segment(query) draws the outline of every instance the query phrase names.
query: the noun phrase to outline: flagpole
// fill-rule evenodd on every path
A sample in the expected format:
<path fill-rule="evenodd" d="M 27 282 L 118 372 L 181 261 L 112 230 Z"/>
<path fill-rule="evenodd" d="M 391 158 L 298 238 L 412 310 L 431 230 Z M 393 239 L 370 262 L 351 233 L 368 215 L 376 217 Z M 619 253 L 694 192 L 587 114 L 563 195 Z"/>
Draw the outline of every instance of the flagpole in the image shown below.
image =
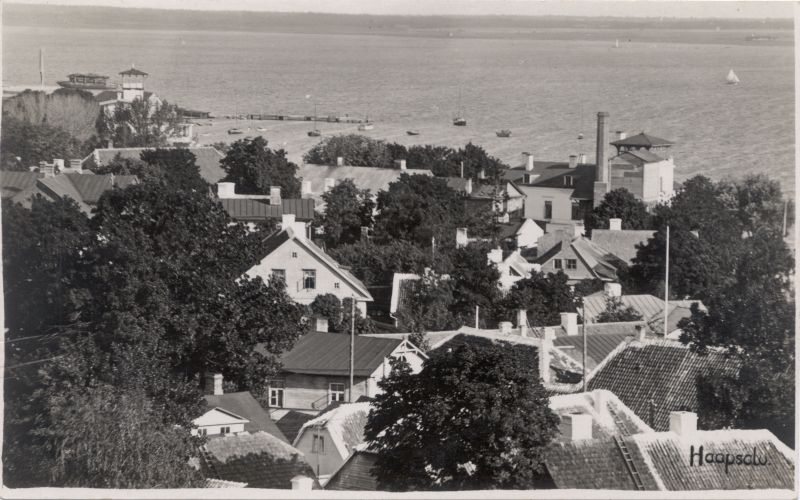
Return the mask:
<path fill-rule="evenodd" d="M 665 292 L 664 301 L 665 305 L 664 312 L 664 337 L 666 338 L 668 333 L 667 331 L 668 327 L 667 322 L 668 318 L 669 292 L 669 258 L 670 236 L 670 229 L 668 225 L 666 228 L 666 240 L 665 263 Z"/>
<path fill-rule="evenodd" d="M 43 92 L 44 88 L 44 67 L 43 50 L 44 49 L 40 48 L 40 88 Z"/>
<path fill-rule="evenodd" d="M 582 318 L 583 356 L 582 362 L 583 366 L 583 393 L 587 392 L 587 368 L 586 364 L 587 360 L 587 338 L 586 327 L 587 319 L 585 311 L 585 301 L 582 297 Z"/>
<path fill-rule="evenodd" d="M 350 387 L 349 393 L 348 402 L 352 403 L 354 401 L 352 400 L 354 385 L 354 335 L 355 337 L 354 328 L 355 306 L 355 300 L 353 295 L 351 298 L 351 325 L 350 348 L 349 373 L 349 377 Z"/>

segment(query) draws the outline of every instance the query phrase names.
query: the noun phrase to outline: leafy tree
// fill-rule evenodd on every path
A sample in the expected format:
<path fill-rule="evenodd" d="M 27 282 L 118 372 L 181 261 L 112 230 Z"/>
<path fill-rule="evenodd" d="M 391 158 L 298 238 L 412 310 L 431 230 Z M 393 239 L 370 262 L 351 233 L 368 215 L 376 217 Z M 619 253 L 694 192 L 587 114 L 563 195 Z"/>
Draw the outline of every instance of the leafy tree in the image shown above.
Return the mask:
<path fill-rule="evenodd" d="M 492 310 L 495 304 L 500 298 L 500 290 L 498 285 L 500 277 L 500 273 L 496 266 L 488 260 L 488 254 L 492 247 L 488 244 L 473 244 L 454 250 L 451 259 L 453 264 L 453 268 L 450 274 L 453 286 L 453 299 L 452 312 L 463 322 L 474 317 L 475 307 L 477 306 L 485 313 L 481 314 L 485 322 L 487 317 L 491 320 L 493 316 Z"/>
<path fill-rule="evenodd" d="M 254 138 L 245 138 L 231 144 L 221 164 L 226 173 L 225 181 L 236 183 L 237 191 L 242 194 L 270 194 L 270 186 L 280 186 L 282 196 L 286 198 L 299 198 L 301 185 L 296 177 L 297 165 L 287 159 L 285 149 L 273 150 L 268 147 L 268 143 L 263 137 L 259 136 Z"/>
<path fill-rule="evenodd" d="M 557 274 L 550 273 L 546 275 L 539 272 L 532 272 L 531 277 L 517 281 L 509 292 L 498 304 L 497 318 L 514 318 L 517 310 L 523 309 L 527 310 L 529 326 L 550 326 L 560 324 L 560 312 L 577 312 L 573 293 L 567 282 L 568 278 L 561 270 Z"/>
<path fill-rule="evenodd" d="M 595 319 L 595 323 L 629 322 L 634 321 L 639 321 L 643 319 L 641 315 L 633 307 L 624 305 L 620 297 L 608 296 L 606 299 L 606 306 L 604 310 L 599 313 Z"/>
<path fill-rule="evenodd" d="M 420 333 L 428 331 L 441 331 L 456 328 L 460 326 L 450 310 L 454 301 L 453 294 L 453 284 L 449 277 L 444 277 L 433 272 L 427 272 L 422 275 L 420 280 L 412 282 L 402 304 L 397 313 L 399 326 L 405 331 Z"/>
<path fill-rule="evenodd" d="M 430 344 L 428 336 L 423 332 L 411 332 L 408 336 L 408 341 L 425 353 L 430 350 Z"/>
<path fill-rule="evenodd" d="M 100 114 L 100 107 L 91 93 L 82 90 L 61 88 L 49 94 L 41 91 L 27 90 L 4 101 L 3 110 L 3 119 L 15 119 L 31 125 L 46 125 L 60 129 L 81 142 L 89 139 L 96 134 L 95 124 Z"/>
<path fill-rule="evenodd" d="M 607 193 L 600 204 L 587 215 L 586 226 L 589 231 L 593 229 L 607 229 L 611 218 L 622 218 L 622 229 L 639 230 L 649 228 L 649 218 L 646 205 L 625 188 L 619 188 Z"/>
<path fill-rule="evenodd" d="M 722 186 L 734 192 L 738 205 L 738 212 L 744 230 L 751 234 L 760 229 L 769 228 L 775 231 L 782 230 L 784 209 L 786 210 L 787 228 L 793 224 L 794 216 L 794 203 L 784 199 L 779 182 L 762 174 L 750 174 L 741 179 L 731 183 L 721 182 Z"/>
<path fill-rule="evenodd" d="M 147 163 L 140 159 L 130 158 L 124 158 L 118 153 L 113 159 L 104 165 L 91 169 L 95 174 L 104 175 L 110 174 L 119 175 L 134 175 L 138 177 L 140 181 L 155 180 L 159 182 L 163 182 L 163 173 L 161 168 Z"/>
<path fill-rule="evenodd" d="M 460 165 L 463 161 L 464 167 L 464 177 L 479 179 L 481 170 L 487 182 L 492 182 L 501 178 L 503 171 L 510 167 L 498 159 L 490 155 L 481 147 L 470 142 L 450 155 L 447 164 L 449 169 L 445 172 L 435 173 L 435 175 L 441 175 L 453 177 L 460 176 Z"/>
<path fill-rule="evenodd" d="M 431 265 L 431 253 L 408 241 L 392 240 L 384 244 L 377 244 L 373 241 L 364 239 L 351 244 L 341 245 L 330 250 L 329 253 L 337 262 L 350 268 L 351 272 L 368 286 L 391 283 L 393 273 L 421 273 L 424 268 Z"/>
<path fill-rule="evenodd" d="M 324 240 L 328 248 L 334 248 L 342 244 L 351 244 L 361 239 L 361 227 L 371 227 L 373 223 L 373 212 L 375 205 L 371 198 L 369 190 L 361 190 L 357 188 L 351 179 L 346 179 L 322 195 L 325 206 L 324 214 L 319 215 L 315 224 L 323 228 L 324 232 Z"/>
<path fill-rule="evenodd" d="M 380 383 L 383 392 L 377 396 L 365 430 L 365 439 L 374 443 L 378 456 L 373 470 L 381 489 L 397 491 L 485 489 L 490 488 L 527 489 L 532 487 L 538 474 L 543 472 L 543 449 L 556 435 L 558 419 L 549 408 L 547 395 L 538 377 L 535 363 L 509 345 L 495 344 L 476 346 L 465 344 L 443 352 L 437 350 L 425 363 L 421 373 L 413 376 L 407 364 L 397 363 L 392 375 Z"/>
<path fill-rule="evenodd" d="M 158 149 L 144 150 L 141 154 L 142 161 L 159 172 L 158 176 L 166 185 L 175 189 L 195 190 L 206 194 L 210 186 L 200 175 L 200 169 L 196 162 L 196 156 L 188 149 Z"/>
<path fill-rule="evenodd" d="M 37 166 L 40 161 L 51 162 L 54 158 L 68 159 L 82 157 L 82 143 L 62 129 L 43 124 L 30 124 L 11 117 L 4 117 L 2 135 L 0 139 L 0 164 L 4 170 L 28 171 L 28 167 Z"/>
<path fill-rule="evenodd" d="M 111 140 L 115 147 L 162 147 L 167 145 L 168 138 L 176 134 L 181 121 L 176 106 L 164 101 L 160 104 L 154 104 L 148 99 L 136 99 L 129 104 L 115 106 L 113 112 L 103 112 L 97 122 L 98 135 L 105 140 Z"/>
<path fill-rule="evenodd" d="M 407 153 L 407 164 L 413 168 L 421 168 L 431 170 L 437 176 L 447 177 L 448 176 L 460 176 L 460 166 L 457 160 L 453 158 L 455 151 L 451 148 L 443 146 L 421 145 L 409 146 Z"/>
<path fill-rule="evenodd" d="M 370 319 L 362 317 L 360 311 L 356 306 L 354 320 L 351 312 L 352 306 L 352 299 L 346 298 L 341 301 L 334 294 L 323 294 L 317 296 L 309 306 L 313 314 L 319 315 L 328 319 L 329 329 L 328 331 L 336 333 L 351 333 L 351 327 L 354 327 L 355 333 L 359 335 L 369 333 L 374 333 L 374 325 Z M 355 321 L 352 325 L 350 321 Z"/>
<path fill-rule="evenodd" d="M 346 135 L 337 135 L 325 138 L 304 155 L 303 161 L 307 163 L 325 165 L 336 165 L 337 158 L 341 157 L 346 165 L 357 166 L 392 168 L 393 160 L 385 142 L 356 134 L 348 134 Z M 394 154 L 402 154 L 395 147 Z"/>

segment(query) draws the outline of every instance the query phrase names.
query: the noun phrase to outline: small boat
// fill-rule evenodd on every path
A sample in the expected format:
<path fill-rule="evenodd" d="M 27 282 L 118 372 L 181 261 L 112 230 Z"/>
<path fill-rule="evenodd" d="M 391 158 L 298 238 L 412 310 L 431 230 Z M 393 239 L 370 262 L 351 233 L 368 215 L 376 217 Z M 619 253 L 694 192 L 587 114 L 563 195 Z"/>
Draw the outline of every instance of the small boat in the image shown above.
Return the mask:
<path fill-rule="evenodd" d="M 581 133 L 579 133 L 577 137 L 578 140 L 582 140 L 584 137 L 585 136 Z"/>
<path fill-rule="evenodd" d="M 317 137 L 321 136 L 321 134 L 320 130 L 317 129 L 313 129 L 315 130 L 308 131 L 307 135 L 310 137 Z"/>
<path fill-rule="evenodd" d="M 734 85 L 740 83 L 739 79 L 733 70 L 734 69 L 731 69 L 728 74 L 726 78 L 726 80 L 727 84 L 731 84 Z"/>
<path fill-rule="evenodd" d="M 614 48 L 618 49 L 619 47 L 619 39 L 616 39 L 615 43 Z"/>
<path fill-rule="evenodd" d="M 459 88 L 458 107 L 458 111 L 456 116 L 453 120 L 453 126 L 467 126 L 467 120 L 462 116 L 461 101 L 461 91 Z"/>
<path fill-rule="evenodd" d="M 227 133 L 231 135 L 242 134 L 244 133 L 243 130 L 242 130 L 238 128 L 231 128 L 229 129 L 228 129 Z"/>
<path fill-rule="evenodd" d="M 496 131 L 496 133 L 497 137 L 506 138 L 510 137 L 511 135 L 511 130 L 505 129 L 501 129 L 503 130 Z"/>
<path fill-rule="evenodd" d="M 367 131 L 375 129 L 373 123 L 369 122 L 366 122 L 359 125 L 358 128 L 359 131 Z"/>
<path fill-rule="evenodd" d="M 420 132 L 417 130 L 408 130 L 406 131 L 407 135 L 412 136 L 420 135 Z"/>
<path fill-rule="evenodd" d="M 256 130 L 260 132 L 263 132 L 267 130 L 267 128 L 263 127 L 257 127 Z"/>

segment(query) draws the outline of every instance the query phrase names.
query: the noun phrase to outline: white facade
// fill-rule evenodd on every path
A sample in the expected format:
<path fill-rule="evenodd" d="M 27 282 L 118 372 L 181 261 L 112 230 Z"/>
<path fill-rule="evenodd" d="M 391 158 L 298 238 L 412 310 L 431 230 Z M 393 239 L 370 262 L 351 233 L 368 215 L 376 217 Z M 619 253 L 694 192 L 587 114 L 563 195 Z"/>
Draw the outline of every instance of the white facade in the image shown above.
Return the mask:
<path fill-rule="evenodd" d="M 215 435 L 236 434 L 244 432 L 244 425 L 250 422 L 249 420 L 227 411 L 220 408 L 213 408 L 192 422 L 197 427 L 191 430 L 191 435 L 205 435 L 210 436 Z"/>
<path fill-rule="evenodd" d="M 523 223 L 516 233 L 516 242 L 517 248 L 536 247 L 539 238 L 544 234 L 544 230 L 538 224 L 528 217 Z"/>
<path fill-rule="evenodd" d="M 529 219 L 550 221 L 560 223 L 572 223 L 572 219 L 573 201 L 571 195 L 574 189 L 564 189 L 548 187 L 541 187 L 525 185 L 518 186 L 526 194 L 526 200 L 524 206 L 524 216 Z M 547 210 L 548 203 L 550 207 L 551 217 L 547 217 Z"/>

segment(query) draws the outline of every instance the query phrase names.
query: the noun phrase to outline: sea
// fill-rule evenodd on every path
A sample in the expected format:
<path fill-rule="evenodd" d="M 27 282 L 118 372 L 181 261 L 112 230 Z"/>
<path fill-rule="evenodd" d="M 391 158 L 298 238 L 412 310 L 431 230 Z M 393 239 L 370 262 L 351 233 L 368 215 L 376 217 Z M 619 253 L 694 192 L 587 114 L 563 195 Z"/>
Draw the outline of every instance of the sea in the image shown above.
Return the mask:
<path fill-rule="evenodd" d="M 522 152 L 532 152 L 537 160 L 567 160 L 570 154 L 586 153 L 591 162 L 594 156 L 597 111 L 608 111 L 611 132 L 646 133 L 675 142 L 671 149 L 678 181 L 700 173 L 715 179 L 740 177 L 750 173 L 763 173 L 780 180 L 784 193 L 794 194 L 794 54 L 792 45 L 692 43 L 692 30 L 676 34 L 666 43 L 633 37 L 618 41 L 595 36 L 588 40 L 578 29 L 558 40 L 290 33 L 82 29 L 6 26 L 3 30 L 2 79 L 4 86 L 35 85 L 39 82 L 39 48 L 44 49 L 46 85 L 53 85 L 73 72 L 94 72 L 113 76 L 133 65 L 149 74 L 144 86 L 164 99 L 188 108 L 211 111 L 219 120 L 198 120 L 197 131 L 201 143 L 228 142 L 246 136 L 263 135 L 274 148 L 283 148 L 295 162 L 320 139 L 307 136 L 311 123 L 224 119 L 220 117 L 252 113 L 309 114 L 366 117 L 375 122 L 374 130 L 359 133 L 354 124 L 317 124 L 323 135 L 358 133 L 405 144 L 431 144 L 458 147 L 471 141 L 513 166 L 523 163 Z M 726 85 L 725 77 L 732 68 L 741 80 L 739 85 Z M 457 113 L 468 119 L 467 127 L 453 127 L 452 120 Z M 231 126 L 246 130 L 242 137 L 226 134 Z M 496 137 L 499 129 L 512 130 L 511 138 Z M 413 128 L 419 135 L 406 135 Z"/>

